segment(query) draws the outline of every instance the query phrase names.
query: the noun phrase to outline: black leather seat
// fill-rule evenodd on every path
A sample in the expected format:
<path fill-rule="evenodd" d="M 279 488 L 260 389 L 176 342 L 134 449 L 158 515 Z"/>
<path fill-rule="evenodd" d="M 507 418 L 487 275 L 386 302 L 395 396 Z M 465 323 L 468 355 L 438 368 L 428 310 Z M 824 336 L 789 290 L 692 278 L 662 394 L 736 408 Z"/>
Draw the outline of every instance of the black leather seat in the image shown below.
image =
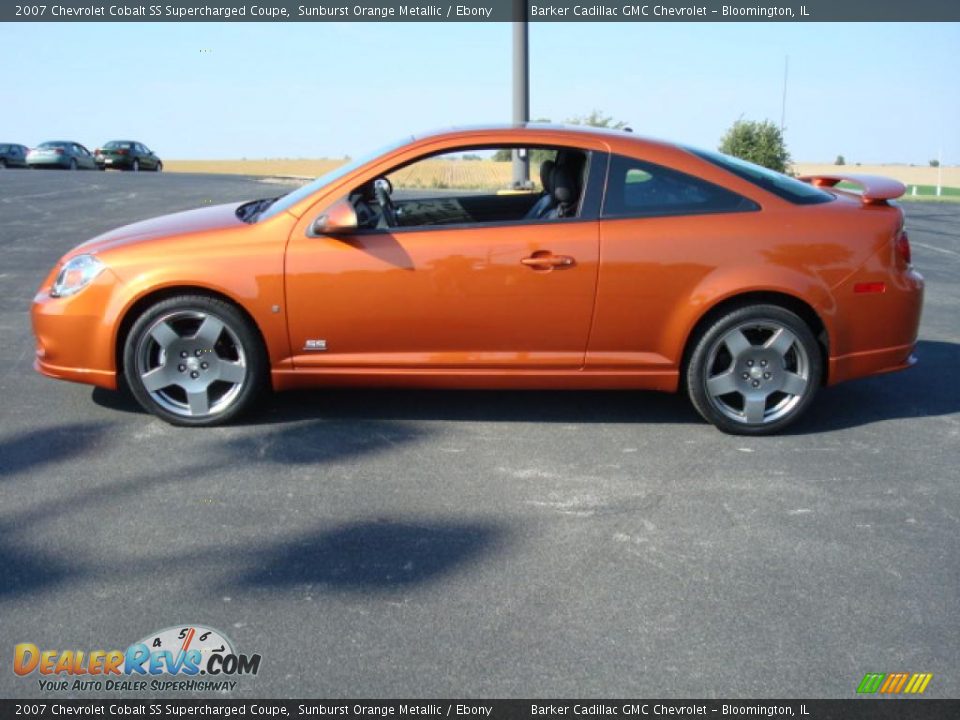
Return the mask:
<path fill-rule="evenodd" d="M 543 194 L 525 215 L 525 219 L 537 219 L 545 217 L 550 210 L 554 208 L 555 202 L 553 195 L 553 185 L 552 178 L 555 165 L 554 161 L 550 160 L 545 160 L 540 167 L 541 186 L 545 189 Z"/>
<path fill-rule="evenodd" d="M 554 169 L 552 175 L 552 193 L 554 204 L 544 217 L 546 219 L 553 219 L 571 217 L 576 214 L 580 191 L 579 176 L 567 165 L 557 164 Z"/>

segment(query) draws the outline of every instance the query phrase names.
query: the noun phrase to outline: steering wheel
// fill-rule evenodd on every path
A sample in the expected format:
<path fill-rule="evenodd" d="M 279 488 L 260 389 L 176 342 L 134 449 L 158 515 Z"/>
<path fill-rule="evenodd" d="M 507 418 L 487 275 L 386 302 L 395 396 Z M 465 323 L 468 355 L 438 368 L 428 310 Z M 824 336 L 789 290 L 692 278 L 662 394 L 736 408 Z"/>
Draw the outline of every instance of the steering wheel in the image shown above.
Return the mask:
<path fill-rule="evenodd" d="M 387 227 L 396 227 L 399 223 L 397 209 L 391 198 L 391 194 L 393 189 L 389 180 L 383 176 L 374 180 L 374 192 L 376 200 L 381 209 L 382 214 Z"/>

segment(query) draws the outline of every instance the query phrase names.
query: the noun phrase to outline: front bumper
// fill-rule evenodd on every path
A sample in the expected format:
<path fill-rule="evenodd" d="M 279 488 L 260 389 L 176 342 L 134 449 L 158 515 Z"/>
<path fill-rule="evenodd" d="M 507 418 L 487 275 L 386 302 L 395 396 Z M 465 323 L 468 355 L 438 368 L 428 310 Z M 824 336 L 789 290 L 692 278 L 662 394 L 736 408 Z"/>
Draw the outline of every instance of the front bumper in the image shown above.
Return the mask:
<path fill-rule="evenodd" d="M 128 157 L 123 157 L 101 156 L 94 159 L 97 165 L 96 166 L 107 169 L 130 169 L 132 166 L 132 159 Z"/>
<path fill-rule="evenodd" d="M 55 378 L 90 384 L 109 389 L 117 389 L 117 367 L 115 351 L 115 331 L 114 314 L 110 310 L 117 279 L 108 268 L 85 288 L 75 295 L 63 298 L 54 298 L 49 295 L 50 278 L 35 296 L 31 309 L 31 319 L 36 340 L 35 369 L 42 374 Z"/>
<path fill-rule="evenodd" d="M 48 168 L 50 167 L 67 169 L 70 165 L 70 160 L 69 156 L 52 156 L 46 157 L 28 158 L 26 162 L 28 167 Z"/>

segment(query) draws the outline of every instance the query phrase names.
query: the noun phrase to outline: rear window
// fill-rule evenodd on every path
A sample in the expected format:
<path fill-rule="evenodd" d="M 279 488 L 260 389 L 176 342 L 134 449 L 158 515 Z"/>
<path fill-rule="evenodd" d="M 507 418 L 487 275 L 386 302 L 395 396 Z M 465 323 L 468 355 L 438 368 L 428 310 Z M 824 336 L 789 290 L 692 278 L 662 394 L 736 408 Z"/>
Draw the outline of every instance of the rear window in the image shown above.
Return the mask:
<path fill-rule="evenodd" d="M 45 142 L 37 147 L 41 148 L 65 148 L 70 144 L 65 142 Z"/>
<path fill-rule="evenodd" d="M 798 205 L 807 205 L 829 202 L 834 199 L 833 195 L 809 184 L 800 181 L 783 174 L 725 154 L 686 147 L 688 151 L 781 198 Z"/>
<path fill-rule="evenodd" d="M 735 193 L 698 178 L 693 177 L 672 169 L 624 156 L 614 155 L 611 161 L 602 215 L 606 217 L 631 217 L 717 213 L 750 211 L 759 209 L 755 203 Z"/>
<path fill-rule="evenodd" d="M 129 142 L 112 141 L 107 143 L 104 147 L 104 149 L 130 149 L 133 143 Z"/>

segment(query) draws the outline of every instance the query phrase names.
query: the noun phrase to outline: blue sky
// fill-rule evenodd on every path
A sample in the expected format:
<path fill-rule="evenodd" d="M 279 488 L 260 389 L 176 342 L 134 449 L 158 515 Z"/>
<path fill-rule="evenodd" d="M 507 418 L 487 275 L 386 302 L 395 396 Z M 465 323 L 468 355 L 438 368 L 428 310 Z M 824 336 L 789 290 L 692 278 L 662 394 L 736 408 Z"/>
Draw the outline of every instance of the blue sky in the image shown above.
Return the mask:
<path fill-rule="evenodd" d="M 49 23 L 6 25 L 0 50 L 5 89 L 0 121 L 0 140 L 35 145 L 47 139 L 74 139 L 92 148 L 112 138 L 139 139 L 167 158 L 310 157 L 356 155 L 407 134 L 442 126 L 509 121 L 511 114 L 511 26 L 507 23 L 264 23 Z M 960 164 L 960 24 L 678 23 L 567 23 L 531 23 L 531 115 L 559 120 L 597 110 L 629 122 L 636 132 L 712 148 L 736 118 L 780 120 L 785 56 L 790 55 L 785 136 L 794 159 L 801 161 L 831 161 L 841 152 L 849 162 L 900 162 L 924 164 L 942 148 L 944 164 Z"/>

